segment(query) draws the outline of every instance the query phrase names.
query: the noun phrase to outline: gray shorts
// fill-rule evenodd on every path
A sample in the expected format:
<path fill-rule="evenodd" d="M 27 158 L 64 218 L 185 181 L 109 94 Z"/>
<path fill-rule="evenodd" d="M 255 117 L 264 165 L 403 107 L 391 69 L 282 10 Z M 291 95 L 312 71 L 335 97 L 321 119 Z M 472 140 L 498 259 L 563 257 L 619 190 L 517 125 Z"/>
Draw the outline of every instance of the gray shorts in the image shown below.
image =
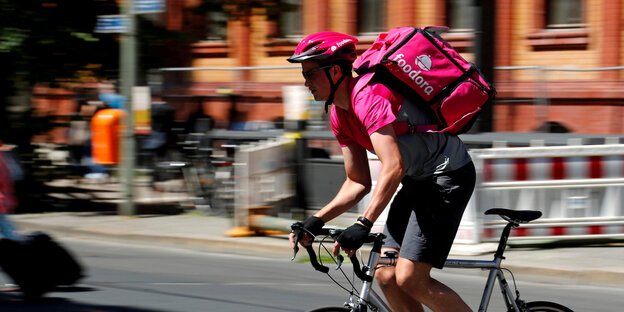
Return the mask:
<path fill-rule="evenodd" d="M 392 202 L 384 230 L 386 237 L 384 247 L 400 249 L 399 257 L 421 262 L 431 263 L 433 267 L 442 268 L 447 258 L 464 212 L 475 186 L 475 169 L 472 162 L 460 168 L 460 169 L 416 181 L 408 177 L 404 178 L 401 189 L 397 194 Z"/>

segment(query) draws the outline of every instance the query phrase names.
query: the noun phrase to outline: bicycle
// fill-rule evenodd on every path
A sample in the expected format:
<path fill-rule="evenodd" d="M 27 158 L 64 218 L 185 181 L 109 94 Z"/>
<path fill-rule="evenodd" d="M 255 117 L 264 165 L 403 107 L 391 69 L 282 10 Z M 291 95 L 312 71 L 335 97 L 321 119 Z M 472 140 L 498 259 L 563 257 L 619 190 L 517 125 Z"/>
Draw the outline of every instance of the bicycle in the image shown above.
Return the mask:
<path fill-rule="evenodd" d="M 498 215 L 508 222 L 501 234 L 496 253 L 492 261 L 476 260 L 448 259 L 445 263 L 445 267 L 490 270 L 478 310 L 479 312 L 487 310 L 496 279 L 502 292 L 507 311 L 522 312 L 572 312 L 572 310 L 562 305 L 547 301 L 539 301 L 527 302 L 521 299 L 514 277 L 512 272 L 501 266 L 511 229 L 537 219 L 543 214 L 539 211 L 527 210 L 518 211 L 500 208 L 486 210 L 485 215 Z M 381 267 L 396 265 L 398 258 L 398 252 L 387 252 L 381 257 L 381 249 L 385 236 L 381 233 L 370 233 L 366 243 L 373 243 L 368 262 L 365 266 L 360 267 L 360 263 L 355 253 L 350 259 L 353 265 L 354 275 L 363 283 L 359 293 L 355 292 L 355 285 L 349 280 L 353 290 L 340 286 L 349 293 L 349 298 L 343 307 L 326 307 L 314 309 L 308 312 L 360 312 L 369 311 L 392 312 L 379 294 L 372 289 L 375 270 Z M 313 246 L 306 247 L 312 265 L 318 272 L 329 273 L 329 268 L 320 263 Z M 295 247 L 292 259 L 293 261 L 299 249 L 297 244 L 302 232 L 306 231 L 310 236 L 315 236 L 305 230 L 301 222 L 296 222 L 291 227 L 295 235 Z M 321 235 L 335 239 L 339 236 L 342 230 L 333 228 L 323 228 Z M 502 270 L 508 270 L 513 280 L 515 292 L 512 291 Z M 340 270 L 345 275 L 341 267 L 344 257 L 339 254 L 336 258 L 332 258 L 337 266 L 336 270 Z M 319 251 L 323 244 L 324 240 L 320 240 Z"/>

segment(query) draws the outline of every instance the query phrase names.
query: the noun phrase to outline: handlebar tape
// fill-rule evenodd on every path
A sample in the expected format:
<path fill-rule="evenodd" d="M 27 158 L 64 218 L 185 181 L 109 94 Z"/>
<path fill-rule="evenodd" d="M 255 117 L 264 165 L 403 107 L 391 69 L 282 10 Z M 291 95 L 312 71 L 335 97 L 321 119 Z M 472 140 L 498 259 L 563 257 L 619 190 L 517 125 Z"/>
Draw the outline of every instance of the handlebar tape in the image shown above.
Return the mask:
<path fill-rule="evenodd" d="M 350 258 L 351 261 L 353 266 L 354 274 L 359 278 L 364 281 L 368 282 L 372 282 L 373 277 L 366 274 L 361 270 L 358 258 L 354 253 Z"/>
<path fill-rule="evenodd" d="M 311 246 L 307 246 L 306 249 L 308 253 L 312 266 L 318 271 L 322 272 L 323 273 L 327 273 L 329 272 L 329 268 L 325 266 L 320 264 L 317 259 L 316 254 L 313 247 Z"/>

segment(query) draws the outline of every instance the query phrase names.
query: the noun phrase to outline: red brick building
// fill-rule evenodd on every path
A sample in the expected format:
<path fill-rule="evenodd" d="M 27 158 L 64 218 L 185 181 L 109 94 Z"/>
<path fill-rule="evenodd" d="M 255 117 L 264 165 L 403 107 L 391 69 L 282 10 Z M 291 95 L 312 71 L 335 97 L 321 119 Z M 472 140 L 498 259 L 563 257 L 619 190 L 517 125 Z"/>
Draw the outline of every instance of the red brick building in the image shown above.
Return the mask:
<path fill-rule="evenodd" d="M 493 108 L 493 131 L 531 132 L 547 122 L 558 123 L 571 132 L 589 134 L 620 134 L 624 132 L 624 0 L 529 0 L 525 1 L 493 0 L 495 4 L 494 25 L 494 50 L 495 82 L 498 92 L 497 100 Z M 449 25 L 452 29 L 444 37 L 469 60 L 474 60 L 473 45 L 477 10 L 469 0 L 281 0 L 296 6 L 294 11 L 279 11 L 278 1 L 265 1 L 262 6 L 252 7 L 249 1 L 229 1 L 222 12 L 213 12 L 201 17 L 192 12 L 201 0 L 168 0 L 164 21 L 169 29 L 199 32 L 207 39 L 191 45 L 191 67 L 247 67 L 288 66 L 285 58 L 291 54 L 297 42 L 303 35 L 324 30 L 338 31 L 357 36 L 363 51 L 378 33 L 389 28 L 402 26 Z M 225 89 L 237 95 L 238 108 L 247 120 L 273 120 L 283 115 L 281 88 L 284 84 L 301 84 L 303 80 L 298 69 L 275 69 L 271 70 L 218 71 L 212 70 L 194 71 L 187 75 L 184 84 L 165 90 L 166 94 L 195 94 L 209 97 L 201 99 L 205 112 L 220 120 L 229 119 L 231 99 L 218 95 Z M 186 113 L 180 97 L 168 100 L 181 108 L 180 119 Z"/>

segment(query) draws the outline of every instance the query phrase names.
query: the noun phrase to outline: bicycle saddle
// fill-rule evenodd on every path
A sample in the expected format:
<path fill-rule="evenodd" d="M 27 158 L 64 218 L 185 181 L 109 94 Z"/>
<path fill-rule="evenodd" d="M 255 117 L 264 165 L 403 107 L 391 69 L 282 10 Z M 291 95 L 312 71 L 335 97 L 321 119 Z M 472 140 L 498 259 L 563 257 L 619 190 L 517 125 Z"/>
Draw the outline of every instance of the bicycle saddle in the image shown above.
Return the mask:
<path fill-rule="evenodd" d="M 499 215 L 502 217 L 506 217 L 511 220 L 518 223 L 526 223 L 537 219 L 542 216 L 542 212 L 538 211 L 530 210 L 513 210 L 501 208 L 491 208 L 484 213 L 487 215 Z"/>

